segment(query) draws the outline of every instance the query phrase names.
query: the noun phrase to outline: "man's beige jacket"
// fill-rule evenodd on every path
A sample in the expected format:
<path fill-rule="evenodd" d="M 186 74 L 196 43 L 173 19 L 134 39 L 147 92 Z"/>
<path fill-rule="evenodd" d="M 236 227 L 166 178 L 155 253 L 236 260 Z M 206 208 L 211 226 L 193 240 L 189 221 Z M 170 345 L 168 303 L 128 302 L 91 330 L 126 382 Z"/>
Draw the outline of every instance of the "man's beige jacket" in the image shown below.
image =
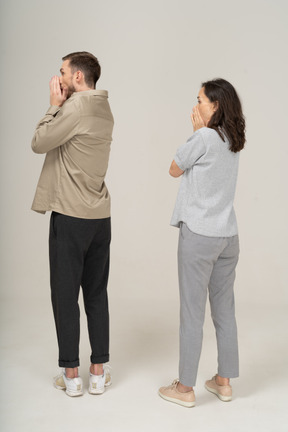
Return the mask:
<path fill-rule="evenodd" d="M 114 121 L 108 101 L 108 92 L 104 90 L 89 90 L 75 93 L 60 107 L 51 106 L 42 120 L 38 124 L 32 142 L 32 150 L 38 154 L 47 153 L 41 173 L 32 207 L 37 212 L 55 211 L 70 216 L 88 219 L 97 219 L 110 217 L 110 196 L 104 181 L 107 169 Z"/>

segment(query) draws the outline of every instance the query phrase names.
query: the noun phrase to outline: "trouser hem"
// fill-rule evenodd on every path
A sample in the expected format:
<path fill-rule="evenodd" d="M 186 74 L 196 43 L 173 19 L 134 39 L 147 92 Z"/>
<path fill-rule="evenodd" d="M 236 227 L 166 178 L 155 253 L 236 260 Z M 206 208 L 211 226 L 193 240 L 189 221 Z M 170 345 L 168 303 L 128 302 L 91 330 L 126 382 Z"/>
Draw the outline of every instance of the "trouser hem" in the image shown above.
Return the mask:
<path fill-rule="evenodd" d="M 179 382 L 185 386 L 190 387 L 195 387 L 196 383 L 197 382 L 194 382 L 190 381 L 190 382 L 185 380 L 179 379 Z"/>
<path fill-rule="evenodd" d="M 109 355 L 105 355 L 101 356 L 91 356 L 90 359 L 91 363 L 94 364 L 100 364 L 109 362 Z"/>
<path fill-rule="evenodd" d="M 72 362 L 68 361 L 62 361 L 60 360 L 58 361 L 59 367 L 72 368 L 78 367 L 80 364 L 79 360 L 73 361 Z"/>
<path fill-rule="evenodd" d="M 184 374 L 179 373 L 179 379 L 180 383 L 186 386 L 190 387 L 194 387 L 196 384 L 196 379 L 191 373 L 190 375 Z"/>
<path fill-rule="evenodd" d="M 220 369 L 217 373 L 220 377 L 232 379 L 233 378 L 237 378 L 239 377 L 239 373 L 238 372 L 234 373 L 228 373 L 224 371 L 220 371 Z"/>

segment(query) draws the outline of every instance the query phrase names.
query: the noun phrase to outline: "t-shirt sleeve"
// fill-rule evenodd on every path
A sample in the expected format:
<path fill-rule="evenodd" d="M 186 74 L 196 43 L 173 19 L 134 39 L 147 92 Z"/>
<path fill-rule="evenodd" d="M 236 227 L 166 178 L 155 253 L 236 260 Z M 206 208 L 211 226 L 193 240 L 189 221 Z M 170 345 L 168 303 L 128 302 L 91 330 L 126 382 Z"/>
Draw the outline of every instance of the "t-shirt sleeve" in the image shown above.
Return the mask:
<path fill-rule="evenodd" d="M 174 158 L 175 161 L 179 168 L 184 171 L 190 168 L 205 154 L 206 150 L 204 141 L 199 130 L 194 133 L 187 141 L 187 142 L 179 147 Z"/>

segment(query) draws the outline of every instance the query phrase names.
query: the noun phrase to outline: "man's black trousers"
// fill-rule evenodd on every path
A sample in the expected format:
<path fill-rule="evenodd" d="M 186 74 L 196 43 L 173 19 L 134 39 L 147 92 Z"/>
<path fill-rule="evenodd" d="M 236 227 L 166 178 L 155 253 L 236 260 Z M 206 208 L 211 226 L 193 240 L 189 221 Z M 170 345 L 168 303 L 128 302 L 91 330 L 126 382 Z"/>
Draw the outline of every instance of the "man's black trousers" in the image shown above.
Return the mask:
<path fill-rule="evenodd" d="M 109 362 L 109 318 L 107 288 L 109 269 L 109 254 L 111 235 L 111 223 L 110 218 L 98 219 L 83 219 L 52 212 L 50 222 L 49 247 L 51 295 L 59 349 L 59 367 L 73 368 L 79 366 L 80 315 L 78 301 L 80 286 L 82 286 L 84 303 L 88 324 L 88 330 L 92 353 L 90 358 L 91 363 L 98 364 Z"/>

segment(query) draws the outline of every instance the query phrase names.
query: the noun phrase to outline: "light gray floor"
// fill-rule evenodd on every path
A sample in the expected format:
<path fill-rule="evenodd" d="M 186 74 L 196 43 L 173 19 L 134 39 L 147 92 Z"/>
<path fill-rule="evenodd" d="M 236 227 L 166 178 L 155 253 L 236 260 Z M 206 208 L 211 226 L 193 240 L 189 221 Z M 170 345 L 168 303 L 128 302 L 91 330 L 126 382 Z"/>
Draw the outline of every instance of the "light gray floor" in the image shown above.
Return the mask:
<path fill-rule="evenodd" d="M 134 298 L 118 298 L 110 296 L 111 328 L 111 365 L 113 369 L 113 384 L 102 396 L 92 396 L 87 393 L 89 350 L 84 313 L 82 313 L 81 367 L 80 372 L 86 386 L 84 397 L 70 398 L 52 386 L 52 376 L 59 372 L 55 362 L 57 355 L 54 326 L 48 297 L 36 299 L 7 300 L 2 305 L 1 327 L 2 331 L 1 348 L 1 430 L 5 432 L 66 432 L 98 430 L 102 432 L 169 431 L 184 429 L 195 431 L 288 432 L 287 401 L 287 312 L 283 306 L 238 305 L 238 321 L 241 361 L 241 378 L 233 380 L 234 400 L 230 403 L 223 403 L 203 388 L 204 381 L 215 373 L 216 360 L 214 332 L 207 309 L 204 341 L 196 389 L 197 407 L 189 409 L 164 401 L 156 394 L 159 386 L 169 384 L 177 375 L 178 351 L 178 304 L 170 301 L 157 308 L 153 301 Z"/>

